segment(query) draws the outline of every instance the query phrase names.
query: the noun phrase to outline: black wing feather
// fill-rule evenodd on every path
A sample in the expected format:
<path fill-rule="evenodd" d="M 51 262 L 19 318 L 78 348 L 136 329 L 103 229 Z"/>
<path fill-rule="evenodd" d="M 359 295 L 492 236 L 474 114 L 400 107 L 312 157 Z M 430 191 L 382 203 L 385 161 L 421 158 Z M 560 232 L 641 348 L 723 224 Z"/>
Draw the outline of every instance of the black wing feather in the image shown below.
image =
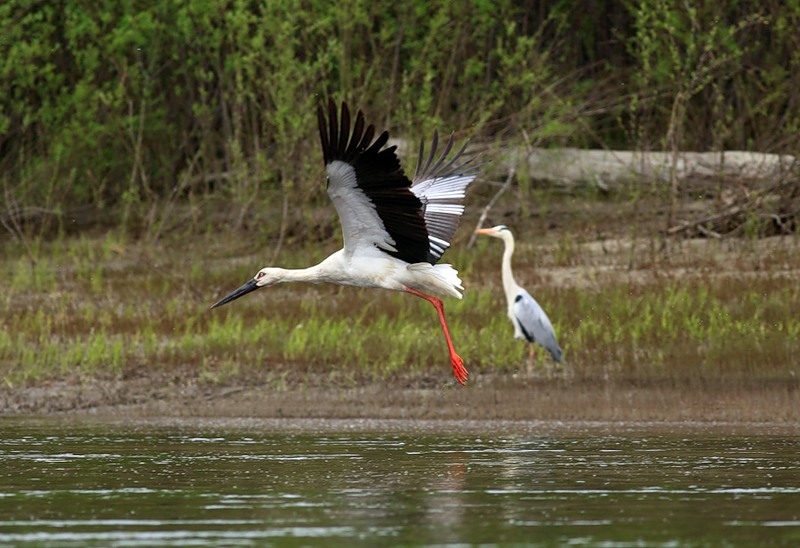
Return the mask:
<path fill-rule="evenodd" d="M 425 262 L 429 260 L 429 246 L 422 201 L 410 190 L 411 182 L 404 173 L 397 156 L 395 146 L 384 148 L 389 138 L 388 132 L 384 131 L 372 142 L 375 131 L 372 123 L 365 128 L 363 113 L 359 111 L 351 134 L 349 108 L 342 102 L 340 124 L 335 102 L 329 99 L 327 121 L 322 107 L 318 107 L 318 123 L 325 165 L 337 160 L 350 164 L 355 170 L 358 188 L 362 190 L 375 209 L 387 232 L 394 242 L 396 251 L 381 249 L 391 255 L 409 263 Z"/>

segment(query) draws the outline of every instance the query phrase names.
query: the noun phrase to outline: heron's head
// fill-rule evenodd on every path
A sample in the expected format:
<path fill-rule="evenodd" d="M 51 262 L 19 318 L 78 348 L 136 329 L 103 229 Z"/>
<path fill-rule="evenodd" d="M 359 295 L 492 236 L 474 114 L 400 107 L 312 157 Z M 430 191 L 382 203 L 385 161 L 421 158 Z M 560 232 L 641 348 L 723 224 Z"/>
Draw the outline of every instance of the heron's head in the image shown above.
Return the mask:
<path fill-rule="evenodd" d="M 210 307 L 211 309 L 221 306 L 239 298 L 257 289 L 269 286 L 279 282 L 282 278 L 281 274 L 282 269 L 270 267 L 266 267 L 258 271 L 254 277 L 237 289 Z"/>
<path fill-rule="evenodd" d="M 485 235 L 502 239 L 506 237 L 511 235 L 510 229 L 504 225 L 498 225 L 491 228 L 478 229 L 474 231 L 477 234 Z"/>

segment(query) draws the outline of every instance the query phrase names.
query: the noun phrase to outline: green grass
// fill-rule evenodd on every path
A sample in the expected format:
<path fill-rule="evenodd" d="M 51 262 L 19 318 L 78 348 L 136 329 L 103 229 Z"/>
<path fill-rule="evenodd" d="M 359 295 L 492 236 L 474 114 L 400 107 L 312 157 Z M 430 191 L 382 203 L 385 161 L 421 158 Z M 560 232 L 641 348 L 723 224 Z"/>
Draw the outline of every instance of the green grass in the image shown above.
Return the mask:
<path fill-rule="evenodd" d="M 231 247 L 223 237 L 150 244 L 104 236 L 61 239 L 42 246 L 35 264 L 9 245 L 0 269 L 9 286 L 0 299 L 0 372 L 7 386 L 73 376 L 117 377 L 154 370 L 194 371 L 206 382 L 222 382 L 257 374 L 315 374 L 340 383 L 404 376 L 451 380 L 447 350 L 433 309 L 426 302 L 400 293 L 329 286 L 283 285 L 263 290 L 220 309 L 207 309 L 216 299 L 249 278 L 264 262 L 261 257 L 220 258 L 219 250 Z M 655 266 L 628 271 L 615 263 L 628 264 L 627 247 L 614 257 L 599 258 L 578 241 L 569 240 L 570 261 L 554 260 L 548 249 L 563 249 L 563 240 L 556 239 L 535 249 L 521 242 L 515 261 L 518 281 L 526 285 L 550 314 L 565 352 L 564 367 L 550 370 L 568 380 L 737 385 L 796 381 L 800 357 L 800 290 L 796 285 L 797 260 L 791 250 L 743 248 L 721 258 L 715 252 L 686 250 Z M 459 267 L 467 289 L 463 300 L 447 299 L 447 313 L 456 347 L 473 374 L 511 374 L 525 369 L 526 344 L 513 339 L 499 278 L 500 247 L 480 240 L 477 252 L 461 245 L 453 249 L 449 260 Z M 328 250 L 295 250 L 283 263 L 297 266 L 321 258 Z M 775 273 L 756 271 L 756 265 L 777 264 Z M 610 273 L 598 273 L 597 261 L 609 263 Z M 560 279 L 567 270 L 580 273 L 566 281 Z M 538 352 L 541 365 L 551 363 L 544 352 Z"/>
<path fill-rule="evenodd" d="M 560 322 L 574 327 L 563 334 L 574 357 L 581 360 L 586 368 L 613 368 L 615 374 L 635 379 L 695 379 L 726 380 L 768 379 L 791 374 L 800 355 L 800 318 L 791 311 L 800 301 L 800 292 L 787 280 L 759 280 L 757 284 L 749 280 L 732 280 L 717 285 L 707 278 L 674 282 L 656 286 L 613 286 L 592 295 L 572 290 L 562 295 L 569 315 Z"/>

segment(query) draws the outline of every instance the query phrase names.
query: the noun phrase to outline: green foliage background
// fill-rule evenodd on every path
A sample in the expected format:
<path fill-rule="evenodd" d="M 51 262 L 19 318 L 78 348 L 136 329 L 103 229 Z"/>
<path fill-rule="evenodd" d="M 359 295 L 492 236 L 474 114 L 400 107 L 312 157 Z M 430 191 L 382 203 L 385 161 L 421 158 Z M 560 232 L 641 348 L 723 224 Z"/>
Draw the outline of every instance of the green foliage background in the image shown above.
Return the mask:
<path fill-rule="evenodd" d="M 526 145 L 699 150 L 743 149 L 797 153 L 800 120 L 800 1 L 674 3 L 658 0 L 627 2 L 619 0 L 518 2 L 512 0 L 440 2 L 367 0 L 268 0 L 47 1 L 7 0 L 0 5 L 0 205 L 4 225 L 12 232 L 65 230 L 100 220 L 155 235 L 177 223 L 195 227 L 201 208 L 205 219 L 240 227 L 251 221 L 255 205 L 272 204 L 285 211 L 291 203 L 313 203 L 323 197 L 314 108 L 328 96 L 349 101 L 395 135 L 415 137 L 436 127 L 457 129 L 479 141 Z M 302 226 L 325 228 L 306 207 Z M 175 218 L 173 205 L 189 204 L 185 217 Z"/>

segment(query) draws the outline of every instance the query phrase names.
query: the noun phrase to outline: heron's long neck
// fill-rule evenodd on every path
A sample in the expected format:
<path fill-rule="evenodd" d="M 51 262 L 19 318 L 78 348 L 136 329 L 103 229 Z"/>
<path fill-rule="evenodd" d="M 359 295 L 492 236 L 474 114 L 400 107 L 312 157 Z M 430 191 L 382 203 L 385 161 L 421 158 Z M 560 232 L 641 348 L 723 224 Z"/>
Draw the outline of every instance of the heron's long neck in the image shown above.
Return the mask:
<path fill-rule="evenodd" d="M 507 234 L 503 239 L 505 245 L 502 260 L 502 280 L 504 288 L 507 294 L 512 294 L 516 292 L 519 287 L 514 278 L 511 266 L 511 260 L 515 247 L 515 243 L 513 237 Z"/>

